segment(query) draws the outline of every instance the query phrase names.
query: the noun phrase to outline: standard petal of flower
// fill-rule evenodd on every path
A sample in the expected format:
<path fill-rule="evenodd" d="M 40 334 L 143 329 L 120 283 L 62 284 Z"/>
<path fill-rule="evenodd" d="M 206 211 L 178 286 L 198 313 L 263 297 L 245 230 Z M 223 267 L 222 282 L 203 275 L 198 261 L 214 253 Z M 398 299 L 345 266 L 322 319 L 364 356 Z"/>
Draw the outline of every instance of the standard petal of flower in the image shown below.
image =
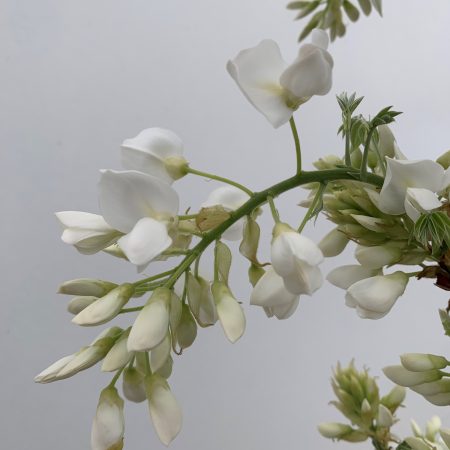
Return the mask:
<path fill-rule="evenodd" d="M 265 307 L 290 306 L 298 297 L 287 290 L 284 285 L 283 278 L 278 275 L 271 267 L 259 280 L 252 292 L 250 298 L 250 304 Z"/>
<path fill-rule="evenodd" d="M 168 234 L 166 225 L 161 222 L 151 218 L 146 217 L 141 219 L 136 223 L 131 232 L 119 239 L 118 244 L 121 249 L 127 257 L 130 262 L 139 266 L 147 264 L 159 255 L 165 250 L 169 248 L 173 241 Z"/>
<path fill-rule="evenodd" d="M 170 389 L 165 379 L 158 375 L 154 375 L 148 376 L 145 380 L 146 389 L 151 419 L 159 438 L 163 444 L 167 446 L 178 434 L 181 429 L 182 423 L 182 414 L 181 409 Z"/>
<path fill-rule="evenodd" d="M 282 58 L 278 45 L 273 40 L 264 40 L 255 47 L 241 51 L 234 60 L 229 61 L 227 65 L 227 70 L 245 96 L 256 109 L 264 115 L 275 128 L 280 126 L 288 121 L 292 115 L 293 110 L 286 105 L 284 92 L 279 83 L 280 77 L 287 65 Z"/>
<path fill-rule="evenodd" d="M 428 189 L 434 192 L 438 192 L 442 186 L 444 177 L 444 168 L 439 164 L 430 160 L 421 160 L 415 161 L 386 158 L 387 164 L 387 168 L 385 180 L 380 195 L 380 199 L 379 206 L 380 210 L 388 214 L 401 214 L 405 212 L 405 200 L 407 188 L 412 187 Z"/>
<path fill-rule="evenodd" d="M 154 176 L 169 183 L 173 183 L 173 179 L 168 173 L 165 167 L 164 160 L 174 156 L 181 156 L 183 152 L 183 144 L 180 138 L 176 134 L 169 130 L 155 127 L 142 130 L 136 137 L 124 141 L 121 148 L 122 152 L 122 164 L 127 169 L 140 171 Z"/>
<path fill-rule="evenodd" d="M 332 76 L 333 60 L 330 54 L 325 50 L 313 44 L 305 44 L 300 49 L 299 54 L 295 61 L 284 71 L 280 78 L 280 84 L 295 97 L 299 99 L 306 99 L 314 95 L 325 95 L 330 91 L 332 84 Z"/>
<path fill-rule="evenodd" d="M 137 221 L 145 217 L 160 218 L 174 216 L 178 213 L 179 201 L 178 196 L 171 186 L 153 176 L 135 171 L 123 171 L 103 170 L 99 184 L 99 204 L 103 215 L 108 224 L 125 233 L 130 233 Z"/>
<path fill-rule="evenodd" d="M 353 284 L 363 279 L 373 277 L 379 273 L 379 269 L 372 269 L 364 266 L 358 265 L 346 265 L 335 268 L 331 271 L 326 278 L 330 283 L 342 289 L 347 289 Z"/>

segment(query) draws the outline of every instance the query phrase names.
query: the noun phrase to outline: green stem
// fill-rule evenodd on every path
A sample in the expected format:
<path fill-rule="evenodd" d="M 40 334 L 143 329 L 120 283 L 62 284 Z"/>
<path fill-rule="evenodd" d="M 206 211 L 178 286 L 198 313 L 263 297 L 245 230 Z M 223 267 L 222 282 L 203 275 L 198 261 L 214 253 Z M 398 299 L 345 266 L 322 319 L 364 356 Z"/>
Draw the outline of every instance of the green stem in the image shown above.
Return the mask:
<path fill-rule="evenodd" d="M 233 186 L 243 191 L 249 195 L 249 196 L 253 196 L 253 192 L 249 189 L 241 184 L 232 180 L 216 175 L 201 171 L 188 167 L 186 168 L 187 173 L 189 173 L 203 177 L 211 179 L 225 183 Z"/>
<path fill-rule="evenodd" d="M 369 149 L 373 134 L 376 128 L 371 128 L 367 136 L 364 148 L 363 156 L 361 166 L 361 181 L 366 181 L 368 172 L 367 170 L 368 168 L 367 163 L 368 165 L 368 159 Z"/>
<path fill-rule="evenodd" d="M 230 217 L 214 229 L 204 234 L 203 238 L 199 242 L 174 270 L 165 287 L 172 288 L 176 281 L 184 272 L 210 244 L 220 237 L 228 228 L 244 216 L 248 215 L 256 208 L 268 201 L 268 197 L 274 197 L 299 186 L 314 182 L 322 182 L 344 180 L 361 181 L 361 173 L 355 169 L 349 168 L 339 168 L 335 169 L 307 172 L 303 172 L 276 184 L 262 191 L 254 193 L 249 200 L 236 210 L 232 212 Z M 376 186 L 381 187 L 384 180 L 379 176 L 372 174 L 366 174 L 366 182 Z"/>
<path fill-rule="evenodd" d="M 351 118 L 351 114 L 346 113 L 345 118 L 345 123 L 346 127 L 345 132 L 345 165 L 349 166 L 350 168 L 351 164 L 350 145 L 350 138 Z"/>
<path fill-rule="evenodd" d="M 124 369 L 124 367 L 120 369 L 119 369 L 114 376 L 108 386 L 109 387 L 114 387 L 119 378 L 122 373 Z"/>
<path fill-rule="evenodd" d="M 310 206 L 307 211 L 302 222 L 301 223 L 298 229 L 298 233 L 302 232 L 307 222 L 311 219 L 315 212 L 317 208 L 317 206 L 322 197 L 325 188 L 325 184 L 321 183 Z"/>
<path fill-rule="evenodd" d="M 179 220 L 187 220 L 194 219 L 199 215 L 197 214 L 189 214 L 185 215 L 179 215 L 177 216 Z"/>
<path fill-rule="evenodd" d="M 269 196 L 268 195 L 267 200 L 269 204 L 272 216 L 276 224 L 280 222 L 280 219 L 278 211 L 276 207 L 272 196 Z"/>
<path fill-rule="evenodd" d="M 138 281 L 134 283 L 135 288 L 136 287 L 140 285 L 148 283 L 152 281 L 157 280 L 164 277 L 171 275 L 174 270 L 175 269 L 172 269 L 167 271 Z"/>
<path fill-rule="evenodd" d="M 297 171 L 295 173 L 300 174 L 302 170 L 302 166 L 301 149 L 299 137 L 297 129 L 295 122 L 294 117 L 292 116 L 289 121 L 292 133 L 294 139 L 296 155 Z"/>

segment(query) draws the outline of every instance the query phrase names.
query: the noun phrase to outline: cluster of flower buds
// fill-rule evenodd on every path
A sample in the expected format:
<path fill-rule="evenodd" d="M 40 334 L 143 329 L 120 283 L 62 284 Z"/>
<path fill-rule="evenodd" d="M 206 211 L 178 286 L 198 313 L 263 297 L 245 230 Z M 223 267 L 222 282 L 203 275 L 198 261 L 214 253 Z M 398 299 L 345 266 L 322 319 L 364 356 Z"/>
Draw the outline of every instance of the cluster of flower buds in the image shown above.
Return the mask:
<path fill-rule="evenodd" d="M 370 439 L 374 442 L 385 445 L 393 439 L 390 429 L 397 420 L 395 414 L 405 398 L 405 389 L 396 385 L 385 397 L 380 397 L 378 386 L 375 379 L 369 375 L 368 370 L 358 371 L 352 362 L 348 367 L 342 368 L 339 363 L 336 368 L 332 380 L 332 386 L 338 401 L 331 402 L 351 423 L 351 425 L 340 423 L 321 423 L 318 428 L 321 435 L 327 438 L 352 442 L 360 442 Z M 383 446 L 378 448 L 388 448 Z"/>
<path fill-rule="evenodd" d="M 414 435 L 406 438 L 405 441 L 412 450 L 448 450 L 450 447 L 450 429 L 445 428 L 441 428 L 441 419 L 437 416 L 433 416 L 426 424 L 424 433 L 413 419 L 411 422 L 411 427 Z"/>
<path fill-rule="evenodd" d="M 445 406 L 450 405 L 450 380 L 447 373 L 443 371 L 450 363 L 445 357 L 431 354 L 410 353 L 401 355 L 401 365 L 388 366 L 383 369 L 386 376 L 392 381 L 398 385 L 408 387 L 412 390 L 420 394 L 431 403 L 438 406 Z"/>

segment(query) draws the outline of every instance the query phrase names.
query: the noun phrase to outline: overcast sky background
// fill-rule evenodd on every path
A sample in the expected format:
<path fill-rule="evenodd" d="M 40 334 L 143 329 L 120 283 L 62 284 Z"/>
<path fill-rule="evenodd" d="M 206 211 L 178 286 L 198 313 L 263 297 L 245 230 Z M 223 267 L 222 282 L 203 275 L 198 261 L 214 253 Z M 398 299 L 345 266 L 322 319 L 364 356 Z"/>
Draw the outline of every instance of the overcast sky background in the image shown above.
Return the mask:
<path fill-rule="evenodd" d="M 62 210 L 98 211 L 96 187 L 100 168 L 120 169 L 119 144 L 148 126 L 172 128 L 184 140 L 187 160 L 195 167 L 231 177 L 259 190 L 291 175 L 294 165 L 294 150 L 288 126 L 275 130 L 246 101 L 224 69 L 228 58 L 268 37 L 278 41 L 287 62 L 295 57 L 298 47 L 296 39 L 301 27 L 283 1 L 255 0 L 88 0 L 0 0 L 0 127 L 2 271 L 0 328 L 2 448 L 15 450 L 42 449 L 89 449 L 90 429 L 100 389 L 111 379 L 96 367 L 69 380 L 45 386 L 33 384 L 34 375 L 60 357 L 73 352 L 91 340 L 99 330 L 76 327 L 65 309 L 68 299 L 54 293 L 63 280 L 86 276 L 121 281 L 137 279 L 132 266 L 102 254 L 86 258 L 60 242 L 60 229 L 52 213 Z M 350 444 L 332 444 L 316 433 L 317 423 L 340 419 L 328 402 L 333 398 L 329 382 L 332 365 L 355 358 L 358 366 L 368 365 L 385 390 L 393 386 L 381 373 L 382 366 L 396 363 L 400 353 L 415 351 L 448 355 L 448 338 L 443 336 L 436 309 L 445 305 L 449 295 L 433 287 L 431 282 L 413 282 L 388 316 L 378 321 L 363 321 L 345 305 L 343 292 L 327 284 L 311 298 L 304 297 L 296 314 L 287 321 L 268 320 L 260 309 L 248 305 L 250 289 L 246 279 L 246 264 L 237 256 L 231 280 L 234 293 L 243 301 L 247 317 L 247 332 L 235 346 L 227 342 L 219 326 L 200 331 L 195 345 L 176 360 L 170 384 L 184 410 L 184 428 L 171 448 L 205 450 L 341 449 L 358 448 Z M 351 25 L 345 38 L 334 43 L 330 50 L 335 60 L 334 83 L 331 94 L 309 101 L 296 115 L 302 141 L 305 168 L 322 154 L 342 152 L 342 144 L 336 133 L 340 117 L 334 95 L 346 90 L 366 96 L 360 111 L 369 115 L 388 105 L 405 112 L 393 127 L 401 149 L 411 158 L 435 158 L 450 147 L 450 3 L 445 0 L 385 0 L 383 20 L 375 15 Z M 146 405 L 126 404 L 126 449 L 163 449 L 151 426 Z M 189 178 L 176 183 L 183 207 L 199 205 L 218 184 Z M 450 427 L 450 410 L 434 407 L 415 394 L 409 394 L 402 418 L 415 417 L 420 423 L 437 412 Z M 295 206 L 306 194 L 300 188 L 282 198 L 278 203 L 283 219 L 297 225 L 304 211 Z M 268 257 L 271 220 L 267 211 L 260 220 L 265 234 L 260 253 Z M 331 225 L 321 220 L 305 234 L 318 241 Z M 324 265 L 324 271 L 353 260 L 350 252 Z M 398 432 L 409 430 L 406 419 Z"/>

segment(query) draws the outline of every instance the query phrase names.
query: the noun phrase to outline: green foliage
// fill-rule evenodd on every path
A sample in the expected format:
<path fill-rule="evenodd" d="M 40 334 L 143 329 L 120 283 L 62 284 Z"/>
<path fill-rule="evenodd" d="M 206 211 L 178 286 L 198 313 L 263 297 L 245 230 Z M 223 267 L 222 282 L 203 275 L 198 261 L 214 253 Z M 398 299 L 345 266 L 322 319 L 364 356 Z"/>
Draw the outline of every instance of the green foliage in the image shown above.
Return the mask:
<path fill-rule="evenodd" d="M 311 18 L 300 34 L 299 41 L 301 41 L 307 37 L 315 27 L 329 30 L 330 38 L 333 42 L 338 37 L 344 36 L 346 32 L 345 17 L 348 17 L 349 21 L 355 22 L 359 19 L 361 15 L 360 11 L 367 16 L 375 9 L 381 17 L 382 13 L 382 0 L 358 0 L 357 3 L 353 0 L 311 0 L 307 1 L 293 1 L 287 5 L 287 9 L 298 11 L 295 21 L 304 18 L 312 14 Z"/>
<path fill-rule="evenodd" d="M 450 247 L 450 219 L 446 213 L 442 211 L 438 211 L 422 215 L 416 222 L 413 231 L 413 236 L 423 247 L 428 248 L 431 244 L 432 254 L 439 254 L 444 243 L 447 247 Z"/>
<path fill-rule="evenodd" d="M 370 122 L 370 124 L 371 128 L 375 128 L 381 125 L 386 125 L 391 123 L 395 121 L 395 117 L 403 113 L 395 111 L 391 110 L 392 106 L 389 106 L 382 109 Z"/>

